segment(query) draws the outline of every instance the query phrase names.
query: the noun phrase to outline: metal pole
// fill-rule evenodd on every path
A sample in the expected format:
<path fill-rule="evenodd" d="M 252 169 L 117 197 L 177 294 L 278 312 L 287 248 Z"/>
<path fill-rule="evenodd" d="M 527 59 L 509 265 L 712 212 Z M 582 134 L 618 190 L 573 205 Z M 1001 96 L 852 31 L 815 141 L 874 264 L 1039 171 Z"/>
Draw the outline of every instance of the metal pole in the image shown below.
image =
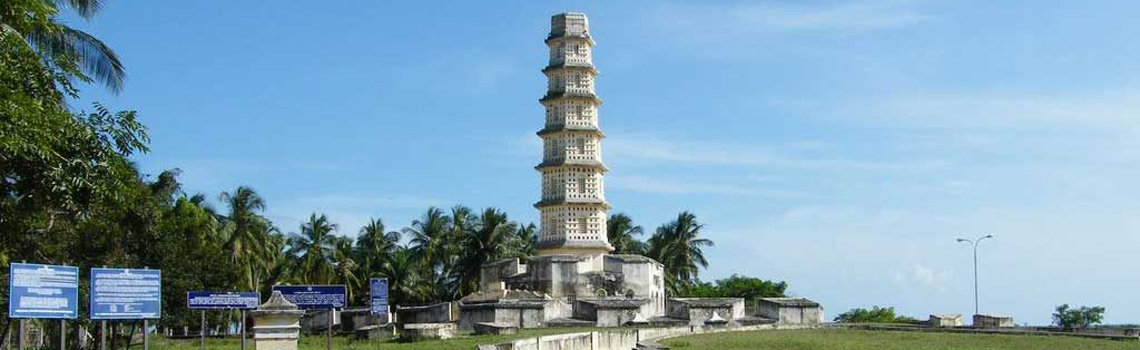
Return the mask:
<path fill-rule="evenodd" d="M 979 314 L 978 288 L 978 275 L 977 252 L 977 244 L 980 240 L 973 242 L 974 256 L 974 277 L 975 291 L 975 315 Z"/>
<path fill-rule="evenodd" d="M 149 350 L 149 341 L 148 330 L 149 322 L 147 319 L 143 319 L 143 325 L 142 329 L 143 333 L 143 350 Z"/>
<path fill-rule="evenodd" d="M 27 319 L 19 319 L 18 332 L 17 341 L 19 350 L 25 350 L 27 341 Z"/>
<path fill-rule="evenodd" d="M 246 350 L 246 325 L 245 323 L 246 319 L 245 314 L 246 316 L 246 312 L 243 308 L 240 312 L 241 321 L 239 322 L 241 329 L 240 328 L 241 344 L 241 350 Z"/>
<path fill-rule="evenodd" d="M 205 310 L 201 310 L 200 334 L 200 349 L 205 350 L 205 344 L 206 340 L 205 335 L 206 323 L 205 314 Z"/>
<path fill-rule="evenodd" d="M 64 319 L 60 319 L 60 324 L 59 322 L 60 327 L 59 342 L 59 349 L 62 350 L 66 350 L 65 341 L 66 343 L 65 333 L 66 335 L 66 322 Z"/>
<path fill-rule="evenodd" d="M 326 350 L 331 350 L 331 337 L 333 322 L 333 313 L 335 309 L 330 309 L 328 313 L 327 323 L 326 336 Z"/>
<path fill-rule="evenodd" d="M 103 320 L 105 321 L 100 321 L 100 350 L 107 350 L 107 338 L 106 340 L 107 332 L 107 321 Z"/>

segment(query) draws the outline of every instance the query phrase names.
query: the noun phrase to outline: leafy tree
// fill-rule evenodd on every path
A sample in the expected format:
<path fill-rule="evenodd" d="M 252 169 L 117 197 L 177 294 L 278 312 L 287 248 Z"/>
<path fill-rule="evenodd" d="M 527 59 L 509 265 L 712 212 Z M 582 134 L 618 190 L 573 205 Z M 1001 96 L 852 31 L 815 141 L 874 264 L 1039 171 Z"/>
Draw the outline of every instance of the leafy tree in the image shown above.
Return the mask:
<path fill-rule="evenodd" d="M 607 222 L 607 234 L 608 240 L 615 248 L 614 254 L 635 254 L 642 255 L 646 253 L 648 249 L 647 243 L 639 241 L 635 236 L 643 235 L 643 230 L 641 226 L 634 225 L 631 218 L 627 215 L 623 213 L 619 213 L 610 216 Z"/>
<path fill-rule="evenodd" d="M 649 252 L 645 255 L 662 263 L 665 267 L 666 291 L 671 295 L 675 295 L 680 291 L 692 284 L 697 277 L 700 269 L 708 266 L 708 262 L 703 253 L 703 247 L 711 247 L 715 244 L 709 239 L 699 238 L 703 225 L 697 222 L 694 214 L 684 211 L 679 214 L 676 220 L 658 227 L 655 233 L 649 240 Z"/>
<path fill-rule="evenodd" d="M 752 277 L 748 277 L 735 274 L 728 278 L 717 280 L 715 284 L 698 282 L 687 288 L 679 294 L 691 297 L 716 298 L 721 297 L 740 297 L 751 303 L 761 298 L 776 297 L 784 297 L 787 286 L 787 282 L 774 282 Z"/>
<path fill-rule="evenodd" d="M 1055 313 L 1052 315 L 1054 324 L 1065 329 L 1078 329 L 1087 328 L 1091 326 L 1102 322 L 1105 308 L 1100 306 L 1089 307 L 1085 306 L 1078 308 L 1072 308 L 1067 304 L 1062 304 L 1055 309 Z"/>
<path fill-rule="evenodd" d="M 909 317 L 896 315 L 894 307 L 885 307 L 873 306 L 870 310 L 861 308 L 855 308 L 839 315 L 834 319 L 836 322 L 851 323 L 911 323 L 917 320 Z"/>

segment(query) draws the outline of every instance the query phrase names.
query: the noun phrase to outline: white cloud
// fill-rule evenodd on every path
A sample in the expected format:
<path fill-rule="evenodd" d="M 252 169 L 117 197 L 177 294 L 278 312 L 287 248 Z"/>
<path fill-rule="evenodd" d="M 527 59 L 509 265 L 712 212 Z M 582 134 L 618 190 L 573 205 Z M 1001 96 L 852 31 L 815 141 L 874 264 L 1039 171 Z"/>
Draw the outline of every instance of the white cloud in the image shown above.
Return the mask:
<path fill-rule="evenodd" d="M 950 272 L 937 270 L 919 263 L 913 263 L 902 269 L 896 269 L 892 275 L 892 282 L 903 287 L 917 287 L 936 290 L 943 292 L 947 291 L 952 278 Z"/>

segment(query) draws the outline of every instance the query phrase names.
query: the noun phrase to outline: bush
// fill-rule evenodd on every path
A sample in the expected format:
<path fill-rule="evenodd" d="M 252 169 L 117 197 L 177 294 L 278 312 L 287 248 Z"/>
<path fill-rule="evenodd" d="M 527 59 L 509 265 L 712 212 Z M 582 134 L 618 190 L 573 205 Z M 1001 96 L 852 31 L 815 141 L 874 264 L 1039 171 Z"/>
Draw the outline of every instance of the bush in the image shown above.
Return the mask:
<path fill-rule="evenodd" d="M 861 308 L 855 308 L 839 315 L 834 319 L 836 322 L 853 323 L 918 323 L 919 321 L 910 317 L 896 315 L 895 311 L 893 307 L 885 307 L 873 306 L 870 310 Z"/>
<path fill-rule="evenodd" d="M 1072 310 L 1067 303 L 1057 307 L 1056 311 L 1053 315 L 1054 324 L 1065 329 L 1086 328 L 1092 325 L 1101 323 L 1103 320 L 1103 315 L 1105 311 L 1104 307 L 1097 306 L 1091 307 L 1082 306 Z"/>

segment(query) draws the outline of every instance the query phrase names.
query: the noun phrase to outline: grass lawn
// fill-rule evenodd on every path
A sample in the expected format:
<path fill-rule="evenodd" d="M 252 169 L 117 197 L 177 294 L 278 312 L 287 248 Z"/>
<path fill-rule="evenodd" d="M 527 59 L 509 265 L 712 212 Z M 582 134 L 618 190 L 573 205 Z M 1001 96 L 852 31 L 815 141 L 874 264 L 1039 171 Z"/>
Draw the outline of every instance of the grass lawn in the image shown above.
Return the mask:
<path fill-rule="evenodd" d="M 408 343 L 398 343 L 393 340 L 359 341 L 346 337 L 333 337 L 333 349 L 384 350 L 473 350 L 480 344 L 488 344 L 517 339 L 546 335 L 589 331 L 592 329 L 576 328 L 552 328 L 548 329 L 521 330 L 518 335 L 506 335 L 502 336 L 486 335 L 475 336 L 469 332 L 460 331 L 454 339 Z M 151 350 L 199 350 L 200 343 L 198 339 L 183 340 L 167 339 L 160 337 L 154 337 L 151 346 Z M 239 339 L 235 338 L 227 339 L 207 339 L 206 350 L 240 350 L 240 344 Z M 325 339 L 323 335 L 302 335 L 300 343 L 300 350 L 325 350 Z M 247 341 L 247 350 L 253 350 L 252 341 Z M 136 343 L 132 348 L 141 349 L 140 345 Z"/>
<path fill-rule="evenodd" d="M 1000 335 L 921 332 L 848 330 L 804 330 L 800 331 L 761 331 L 717 333 L 675 338 L 661 341 L 676 350 L 701 350 L 706 349 L 729 350 L 739 349 L 758 350 L 1100 350 L 1131 349 L 1140 350 L 1140 341 L 1115 341 L 1053 336 Z"/>

